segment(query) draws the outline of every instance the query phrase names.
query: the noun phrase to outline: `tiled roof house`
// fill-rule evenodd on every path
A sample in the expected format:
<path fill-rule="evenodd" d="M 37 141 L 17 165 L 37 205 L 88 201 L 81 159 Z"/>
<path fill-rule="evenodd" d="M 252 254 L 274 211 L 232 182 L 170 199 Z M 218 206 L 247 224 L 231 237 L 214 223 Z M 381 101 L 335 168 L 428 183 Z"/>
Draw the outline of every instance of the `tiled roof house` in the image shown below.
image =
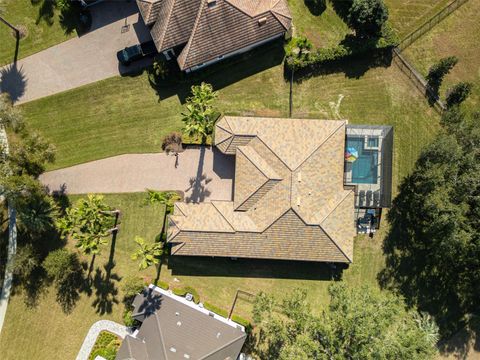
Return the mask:
<path fill-rule="evenodd" d="M 286 0 L 137 0 L 138 7 L 144 21 L 151 29 L 151 34 L 158 51 L 170 55 L 178 55 L 177 61 L 182 70 L 191 71 L 245 51 L 277 38 L 284 36 L 290 30 L 292 18 Z"/>
<path fill-rule="evenodd" d="M 234 201 L 214 201 L 196 204 L 176 203 L 174 213 L 169 219 L 169 233 L 168 240 L 172 247 L 172 255 L 186 255 L 295 260 L 350 263 L 353 259 L 353 239 L 355 235 L 354 214 L 354 188 L 344 186 L 344 154 L 347 121 L 238 117 L 225 116 L 215 126 L 215 146 L 225 154 L 235 155 Z"/>

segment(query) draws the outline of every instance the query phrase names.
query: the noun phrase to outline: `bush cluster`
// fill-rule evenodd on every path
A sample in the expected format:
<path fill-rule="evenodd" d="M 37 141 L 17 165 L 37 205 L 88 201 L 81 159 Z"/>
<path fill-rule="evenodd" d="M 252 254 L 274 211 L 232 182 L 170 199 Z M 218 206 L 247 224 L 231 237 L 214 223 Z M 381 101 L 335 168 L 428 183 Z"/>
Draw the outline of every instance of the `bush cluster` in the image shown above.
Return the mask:
<path fill-rule="evenodd" d="M 286 63 L 289 68 L 296 70 L 319 64 L 343 59 L 352 56 L 364 54 L 368 52 L 392 48 L 398 45 L 399 41 L 398 36 L 387 22 L 382 31 L 382 36 L 378 38 L 365 38 L 361 39 L 351 35 L 347 37 L 338 45 L 331 47 L 314 49 L 312 45 L 308 39 L 304 37 L 293 37 L 285 47 L 286 57 Z"/>

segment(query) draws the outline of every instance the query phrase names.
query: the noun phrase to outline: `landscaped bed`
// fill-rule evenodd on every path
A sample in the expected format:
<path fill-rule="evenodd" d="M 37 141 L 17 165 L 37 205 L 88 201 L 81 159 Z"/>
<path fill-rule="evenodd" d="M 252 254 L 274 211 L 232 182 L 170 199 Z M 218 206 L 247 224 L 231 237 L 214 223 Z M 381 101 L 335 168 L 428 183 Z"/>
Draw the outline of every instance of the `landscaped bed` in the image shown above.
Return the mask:
<path fill-rule="evenodd" d="M 117 338 L 119 337 L 107 331 L 102 331 L 98 336 L 96 341 L 89 356 L 89 360 L 95 360 L 97 356 L 100 356 L 107 360 L 115 360 L 116 354 L 117 353 L 121 343 L 121 339 Z"/>

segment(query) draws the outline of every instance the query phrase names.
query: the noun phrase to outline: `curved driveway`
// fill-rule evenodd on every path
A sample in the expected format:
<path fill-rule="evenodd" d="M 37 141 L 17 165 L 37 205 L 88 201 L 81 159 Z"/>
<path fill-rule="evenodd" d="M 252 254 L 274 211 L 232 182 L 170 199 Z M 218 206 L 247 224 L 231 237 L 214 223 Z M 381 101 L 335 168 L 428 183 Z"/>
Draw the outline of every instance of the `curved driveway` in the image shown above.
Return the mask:
<path fill-rule="evenodd" d="M 158 190 L 177 190 L 185 192 L 185 198 L 187 202 L 198 202 L 212 200 L 232 200 L 232 185 L 234 173 L 234 157 L 224 155 L 217 151 L 203 147 L 189 148 L 178 155 L 178 165 L 174 167 L 177 160 L 175 156 L 163 153 L 145 154 L 130 154 L 117 156 L 44 173 L 39 179 L 53 191 L 59 191 L 63 186 L 68 194 L 99 193 L 119 193 L 144 191 L 146 188 Z"/>

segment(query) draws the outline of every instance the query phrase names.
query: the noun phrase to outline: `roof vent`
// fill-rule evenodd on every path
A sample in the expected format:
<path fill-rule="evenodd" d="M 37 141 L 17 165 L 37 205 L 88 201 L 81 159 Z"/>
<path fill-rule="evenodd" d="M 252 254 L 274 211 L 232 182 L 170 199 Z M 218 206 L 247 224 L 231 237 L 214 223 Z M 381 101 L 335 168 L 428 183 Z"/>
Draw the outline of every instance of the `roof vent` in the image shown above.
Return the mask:
<path fill-rule="evenodd" d="M 177 323 L 177 326 L 181 326 L 182 324 L 179 320 Z"/>
<path fill-rule="evenodd" d="M 297 206 L 300 207 L 301 203 L 301 198 L 299 195 L 297 198 Z"/>
<path fill-rule="evenodd" d="M 169 350 L 174 353 L 176 353 L 176 348 L 172 347 L 169 349 Z"/>
<path fill-rule="evenodd" d="M 297 177 L 298 182 L 301 182 L 302 180 L 301 172 L 298 172 Z"/>
<path fill-rule="evenodd" d="M 179 312 L 175 312 L 175 315 L 178 316 L 181 314 Z"/>
<path fill-rule="evenodd" d="M 219 331 L 216 336 L 218 340 L 219 337 L 220 339 L 221 334 Z"/>
<path fill-rule="evenodd" d="M 267 20 L 267 17 L 263 17 L 259 19 L 258 22 L 259 26 L 261 26 L 265 24 L 266 24 Z"/>
<path fill-rule="evenodd" d="M 215 7 L 216 3 L 216 0 L 207 0 L 207 6 L 210 8 Z"/>
<path fill-rule="evenodd" d="M 190 355 L 189 354 L 185 354 L 182 356 L 186 359 L 190 359 Z"/>

